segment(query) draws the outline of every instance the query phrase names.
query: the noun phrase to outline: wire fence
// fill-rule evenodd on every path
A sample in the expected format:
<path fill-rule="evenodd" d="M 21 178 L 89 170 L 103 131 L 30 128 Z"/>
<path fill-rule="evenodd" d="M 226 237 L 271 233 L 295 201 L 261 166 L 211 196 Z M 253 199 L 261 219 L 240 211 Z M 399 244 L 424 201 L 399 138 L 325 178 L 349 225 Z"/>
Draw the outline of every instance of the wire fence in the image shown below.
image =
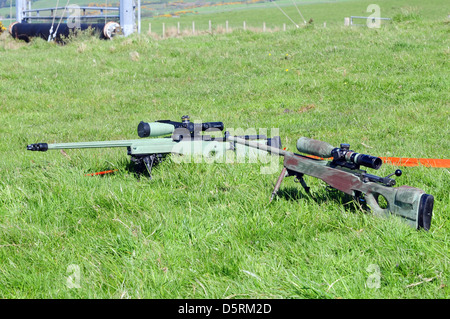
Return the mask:
<path fill-rule="evenodd" d="M 233 25 L 227 21 L 219 23 L 214 23 L 210 19 L 206 26 L 204 22 L 197 24 L 195 20 L 190 23 L 183 23 L 179 22 L 175 23 L 148 23 L 148 30 L 142 29 L 147 34 L 157 38 L 165 38 L 183 36 L 207 34 L 218 34 L 229 33 L 237 30 L 259 32 L 276 32 L 293 30 L 308 25 L 308 23 L 300 26 L 296 26 L 284 23 L 277 26 L 278 25 L 269 24 L 265 22 L 248 24 L 245 20 L 240 23 L 234 23 Z"/>

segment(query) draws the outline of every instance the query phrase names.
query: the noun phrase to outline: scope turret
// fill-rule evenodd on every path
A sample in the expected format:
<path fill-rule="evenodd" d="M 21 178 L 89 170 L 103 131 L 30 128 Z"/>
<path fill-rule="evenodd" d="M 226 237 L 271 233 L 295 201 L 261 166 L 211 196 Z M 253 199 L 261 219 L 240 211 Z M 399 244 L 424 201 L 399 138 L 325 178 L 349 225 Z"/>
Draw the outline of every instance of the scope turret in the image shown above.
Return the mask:
<path fill-rule="evenodd" d="M 349 167 L 350 168 L 357 168 L 361 165 L 367 167 L 375 169 L 379 169 L 382 164 L 381 158 L 369 155 L 357 153 L 349 149 L 351 145 L 342 143 L 339 148 L 333 146 L 325 142 L 303 137 L 302 137 L 297 140 L 297 148 L 300 152 L 324 158 L 334 157 L 332 163 L 336 165 Z"/>

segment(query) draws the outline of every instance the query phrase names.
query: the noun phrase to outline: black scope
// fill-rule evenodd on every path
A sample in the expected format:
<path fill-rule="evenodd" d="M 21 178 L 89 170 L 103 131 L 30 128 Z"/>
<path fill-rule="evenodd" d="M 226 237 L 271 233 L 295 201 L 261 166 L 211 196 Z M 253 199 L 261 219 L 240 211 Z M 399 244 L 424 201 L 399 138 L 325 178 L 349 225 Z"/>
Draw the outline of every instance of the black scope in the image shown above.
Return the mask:
<path fill-rule="evenodd" d="M 182 122 L 177 122 L 169 120 L 159 120 L 152 123 L 140 122 L 138 128 L 138 136 L 143 137 L 163 135 L 162 133 L 167 134 L 173 133 L 175 129 L 187 129 L 191 135 L 194 135 L 194 132 L 199 132 L 208 130 L 213 129 L 223 131 L 224 127 L 223 122 L 210 122 L 196 123 L 190 122 L 190 119 L 187 115 L 182 117 Z"/>
<path fill-rule="evenodd" d="M 324 158 L 333 157 L 333 164 L 347 167 L 354 169 L 360 165 L 378 170 L 382 164 L 381 158 L 369 155 L 357 153 L 352 151 L 349 144 L 343 143 L 337 148 L 325 142 L 304 137 L 302 137 L 297 140 L 297 148 L 300 152 Z"/>
<path fill-rule="evenodd" d="M 383 162 L 382 162 L 381 158 L 369 155 L 357 153 L 353 151 L 349 150 L 350 146 L 349 144 L 341 144 L 339 148 L 335 148 L 330 152 L 333 157 L 334 161 L 338 162 L 340 161 L 344 161 L 355 164 L 359 166 L 360 165 L 371 168 L 376 170 L 380 168 Z"/>
<path fill-rule="evenodd" d="M 371 168 L 375 169 L 379 169 L 381 166 L 383 162 L 382 162 L 381 158 L 369 155 L 352 152 L 351 151 L 346 154 L 350 154 L 350 156 L 345 156 L 345 158 L 349 157 L 349 160 L 346 160 L 349 162 Z"/>

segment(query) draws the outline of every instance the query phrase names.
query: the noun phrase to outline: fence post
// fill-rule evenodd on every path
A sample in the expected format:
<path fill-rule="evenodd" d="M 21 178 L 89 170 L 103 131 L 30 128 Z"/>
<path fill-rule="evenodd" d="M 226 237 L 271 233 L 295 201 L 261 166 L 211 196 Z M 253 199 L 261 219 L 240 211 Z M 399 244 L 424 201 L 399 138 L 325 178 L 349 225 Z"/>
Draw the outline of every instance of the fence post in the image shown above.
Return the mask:
<path fill-rule="evenodd" d="M 193 21 L 192 24 L 192 33 L 194 36 L 195 32 L 195 21 Z"/>
<path fill-rule="evenodd" d="M 180 32 L 180 22 L 178 22 L 177 25 L 177 33 L 179 36 Z"/>
<path fill-rule="evenodd" d="M 228 34 L 228 19 L 226 22 L 226 31 Z"/>
<path fill-rule="evenodd" d="M 210 19 L 209 22 L 209 32 L 212 33 L 212 24 Z"/>
<path fill-rule="evenodd" d="M 266 30 L 266 24 L 267 23 L 263 22 L 263 32 L 267 31 Z"/>
<path fill-rule="evenodd" d="M 165 23 L 162 23 L 162 38 L 166 37 L 165 36 Z"/>
<path fill-rule="evenodd" d="M 246 29 L 246 23 L 247 22 L 243 21 L 243 26 L 244 32 Z"/>
<path fill-rule="evenodd" d="M 283 31 L 286 31 L 286 25 L 287 24 L 283 23 Z"/>

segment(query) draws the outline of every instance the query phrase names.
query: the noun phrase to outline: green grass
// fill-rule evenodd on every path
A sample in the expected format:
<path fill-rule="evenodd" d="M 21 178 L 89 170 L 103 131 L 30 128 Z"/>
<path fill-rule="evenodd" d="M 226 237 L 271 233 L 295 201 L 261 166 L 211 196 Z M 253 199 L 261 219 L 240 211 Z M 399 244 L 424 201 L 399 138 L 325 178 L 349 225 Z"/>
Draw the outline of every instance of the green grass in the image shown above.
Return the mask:
<path fill-rule="evenodd" d="M 435 196 L 435 210 L 430 232 L 412 230 L 396 218 L 382 219 L 361 211 L 340 193 L 327 190 L 326 185 L 317 179 L 307 178 L 313 198 L 308 197 L 291 178 L 283 182 L 280 198 L 268 206 L 268 198 L 278 174 L 261 175 L 260 164 L 240 164 L 174 163 L 170 158 L 154 169 L 153 180 L 137 178 L 127 170 L 129 160 L 124 149 L 71 150 L 42 153 L 26 152 L 28 143 L 134 139 L 139 120 L 179 119 L 182 114 L 207 121 L 222 120 L 228 128 L 279 128 L 284 146 L 293 151 L 298 136 L 310 136 L 336 145 L 346 141 L 358 152 L 381 156 L 449 158 L 449 24 L 445 17 L 410 16 L 398 9 L 398 20 L 380 29 L 311 26 L 286 32 L 258 33 L 250 31 L 155 40 L 145 35 L 107 41 L 83 37 L 60 47 L 37 38 L 27 45 L 2 35 L 0 42 L 0 135 L 2 139 L 0 161 L 0 298 L 449 298 L 449 256 L 450 206 L 448 169 L 418 167 L 404 168 L 397 184 L 418 187 Z M 80 289 L 67 287 L 67 278 L 74 273 L 69 265 L 80 267 Z M 87 177 L 83 174 L 112 168 L 120 171 L 104 177 Z M 369 288 L 374 274 L 372 264 L 380 268 L 380 288 Z M 383 177 L 397 169 L 386 164 L 377 173 Z"/>
<path fill-rule="evenodd" d="M 282 30 L 285 23 L 287 30 L 296 28 L 290 19 L 300 26 L 304 25 L 301 15 L 308 21 L 312 20 L 313 24 L 318 27 L 323 26 L 325 22 L 328 27 L 343 26 L 345 17 L 356 16 L 369 16 L 373 12 L 367 12 L 368 6 L 374 2 L 370 0 L 343 0 L 324 3 L 318 0 L 316 4 L 312 1 L 296 1 L 297 7 L 292 6 L 292 1 L 275 1 L 289 17 L 285 16 L 281 10 L 272 2 L 257 3 L 251 6 L 252 9 L 246 10 L 244 6 L 234 6 L 226 11 L 220 7 L 208 7 L 195 9 L 199 14 L 184 15 L 179 18 L 142 18 L 142 32 L 147 31 L 150 23 L 152 32 L 161 37 L 162 32 L 162 23 L 165 23 L 166 31 L 171 28 L 176 28 L 179 22 L 181 30 L 185 33 L 192 33 L 192 22 L 194 22 L 196 31 L 208 31 L 210 19 L 212 28 L 216 33 L 218 29 L 224 30 L 228 20 L 229 29 L 243 29 L 243 21 L 247 22 L 245 27 L 262 30 L 264 21 L 268 30 Z M 430 1 L 408 0 L 382 0 L 376 2 L 380 9 L 381 17 L 390 18 L 396 21 L 400 20 L 409 21 L 433 21 L 445 19 L 449 13 L 449 6 L 439 0 Z M 364 21 L 355 21 L 355 23 L 364 24 Z M 383 25 L 392 23 L 383 21 Z M 300 15 L 297 8 L 301 11 Z"/>

